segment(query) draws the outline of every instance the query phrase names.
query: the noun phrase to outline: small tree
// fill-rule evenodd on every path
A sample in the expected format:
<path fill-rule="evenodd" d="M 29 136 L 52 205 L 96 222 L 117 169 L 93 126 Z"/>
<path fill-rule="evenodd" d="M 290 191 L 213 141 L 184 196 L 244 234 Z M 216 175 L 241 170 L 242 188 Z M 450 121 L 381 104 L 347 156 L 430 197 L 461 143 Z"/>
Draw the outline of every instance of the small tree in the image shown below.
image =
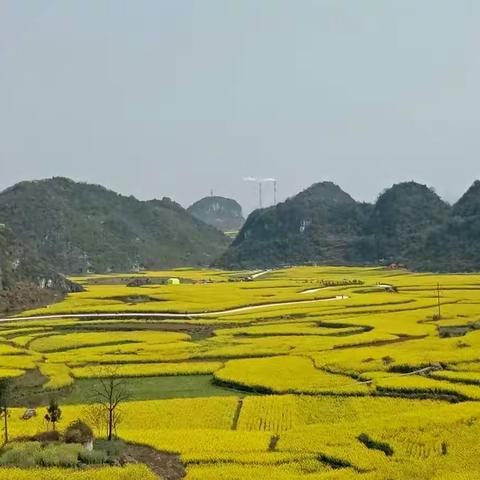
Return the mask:
<path fill-rule="evenodd" d="M 47 422 L 52 423 L 52 427 L 54 432 L 56 429 L 56 423 L 60 421 L 62 412 L 56 399 L 51 399 L 48 407 L 47 408 L 47 412 L 44 417 Z"/>
<path fill-rule="evenodd" d="M 118 376 L 118 369 L 114 366 L 104 366 L 100 368 L 98 383 L 93 389 L 94 393 L 93 400 L 101 407 L 102 417 L 106 425 L 107 437 L 110 442 L 116 433 L 117 427 L 120 421 L 120 404 L 129 399 L 126 380 Z"/>
<path fill-rule="evenodd" d="M 10 379 L 4 378 L 0 380 L 0 418 L 3 414 L 4 420 L 4 444 L 8 443 L 9 439 L 8 421 L 9 413 L 9 407 L 11 391 L 12 384 Z"/>

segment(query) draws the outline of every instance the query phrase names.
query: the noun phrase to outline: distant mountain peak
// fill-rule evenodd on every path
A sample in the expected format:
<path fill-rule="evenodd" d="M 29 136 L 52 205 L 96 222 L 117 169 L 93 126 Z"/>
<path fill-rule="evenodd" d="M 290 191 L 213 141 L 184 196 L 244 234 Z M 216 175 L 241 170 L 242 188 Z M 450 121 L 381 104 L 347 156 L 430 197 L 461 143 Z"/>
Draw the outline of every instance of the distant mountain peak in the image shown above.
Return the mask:
<path fill-rule="evenodd" d="M 324 181 L 320 182 L 317 182 L 295 196 L 291 200 L 301 201 L 308 198 L 310 202 L 320 202 L 329 204 L 346 203 L 354 204 L 356 201 L 336 184 L 330 181 Z"/>
<path fill-rule="evenodd" d="M 207 196 L 194 203 L 187 209 L 190 214 L 202 221 L 224 232 L 240 230 L 245 220 L 242 213 L 242 207 L 238 202 L 230 198 L 219 196 Z"/>
<path fill-rule="evenodd" d="M 265 266 L 304 263 L 338 263 L 359 262 L 357 239 L 362 235 L 366 222 L 365 218 L 371 206 L 357 202 L 337 185 L 329 181 L 319 182 L 281 203 L 269 208 L 256 210 L 250 214 L 244 226 L 231 246 L 218 262 L 220 266 L 238 267 Z"/>
<path fill-rule="evenodd" d="M 454 214 L 464 216 L 480 215 L 480 180 L 475 180 L 473 183 L 460 199 L 454 204 Z"/>

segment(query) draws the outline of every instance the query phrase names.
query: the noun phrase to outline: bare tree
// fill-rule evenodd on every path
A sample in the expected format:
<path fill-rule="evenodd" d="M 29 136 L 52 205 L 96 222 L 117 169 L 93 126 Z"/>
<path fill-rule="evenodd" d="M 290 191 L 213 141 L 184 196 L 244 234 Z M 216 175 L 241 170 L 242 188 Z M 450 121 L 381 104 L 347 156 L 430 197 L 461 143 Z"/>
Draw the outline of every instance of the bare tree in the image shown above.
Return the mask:
<path fill-rule="evenodd" d="M 81 418 L 82 417 L 87 424 L 91 426 L 98 436 L 102 436 L 106 435 L 107 430 L 106 411 L 104 407 L 100 404 L 96 403 L 87 406 L 83 409 Z"/>
<path fill-rule="evenodd" d="M 129 398 L 126 379 L 118 376 L 118 368 L 114 366 L 101 366 L 99 374 L 98 383 L 93 388 L 93 399 L 101 408 L 103 421 L 106 423 L 107 436 L 108 440 L 112 440 L 117 431 L 117 427 L 121 419 L 120 405 Z"/>
<path fill-rule="evenodd" d="M 9 415 L 9 408 L 11 389 L 11 379 L 5 378 L 0 380 L 0 416 L 4 416 L 4 444 L 7 444 L 9 440 L 8 419 Z"/>

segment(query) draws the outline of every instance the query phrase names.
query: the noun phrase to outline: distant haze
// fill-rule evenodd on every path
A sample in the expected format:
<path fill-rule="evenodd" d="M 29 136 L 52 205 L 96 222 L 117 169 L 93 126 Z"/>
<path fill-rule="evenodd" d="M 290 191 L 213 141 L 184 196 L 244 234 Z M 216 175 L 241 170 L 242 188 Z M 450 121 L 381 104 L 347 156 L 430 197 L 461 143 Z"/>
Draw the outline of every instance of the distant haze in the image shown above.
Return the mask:
<path fill-rule="evenodd" d="M 109 0 L 0 0 L 0 190 L 23 179 L 63 176 L 99 184 L 142 199 L 169 196 L 186 206 L 211 192 L 237 199 L 247 212 L 257 206 L 256 185 L 242 180 L 246 176 L 278 178 L 278 199 L 288 197 L 319 180 L 333 180 L 358 200 L 372 201 L 385 186 L 410 178 L 431 185 L 448 201 L 456 200 L 480 174 L 480 28 L 480 3 L 476 0 L 382 0 L 363 1 L 341 0 L 133 0 L 127 1 Z M 265 186 L 265 204 L 271 201 L 272 183 Z"/>

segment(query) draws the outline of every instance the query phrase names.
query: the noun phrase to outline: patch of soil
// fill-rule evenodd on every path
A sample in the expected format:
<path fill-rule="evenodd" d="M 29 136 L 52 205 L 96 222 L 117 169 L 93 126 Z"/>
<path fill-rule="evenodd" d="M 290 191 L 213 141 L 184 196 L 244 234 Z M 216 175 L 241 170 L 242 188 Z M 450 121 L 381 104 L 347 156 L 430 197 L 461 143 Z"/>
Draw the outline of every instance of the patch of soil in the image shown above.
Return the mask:
<path fill-rule="evenodd" d="M 128 444 L 126 453 L 128 457 L 137 463 L 141 463 L 145 464 L 162 479 L 167 480 L 178 480 L 184 478 L 186 474 L 184 465 L 180 460 L 180 456 L 177 454 L 162 452 L 148 446 L 135 444 Z"/>

